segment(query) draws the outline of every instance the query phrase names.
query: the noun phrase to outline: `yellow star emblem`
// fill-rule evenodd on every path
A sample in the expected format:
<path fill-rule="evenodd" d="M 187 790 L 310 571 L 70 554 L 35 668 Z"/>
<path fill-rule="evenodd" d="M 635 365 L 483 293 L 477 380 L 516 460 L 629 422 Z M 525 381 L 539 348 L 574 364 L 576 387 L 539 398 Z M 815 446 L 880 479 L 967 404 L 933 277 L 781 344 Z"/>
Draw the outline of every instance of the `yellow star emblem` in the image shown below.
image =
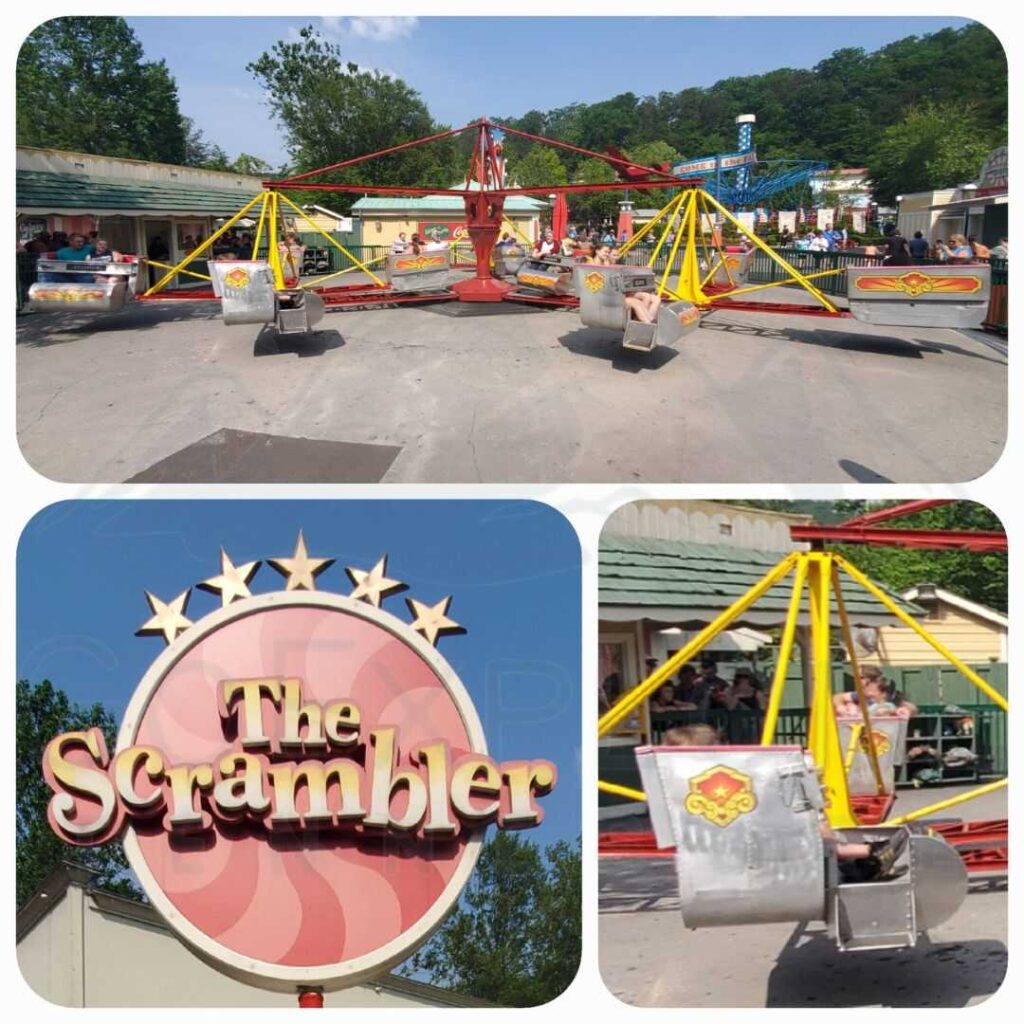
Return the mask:
<path fill-rule="evenodd" d="M 235 600 L 252 596 L 248 584 L 261 564 L 259 560 L 235 566 L 225 551 L 221 547 L 221 574 L 199 583 L 198 587 L 206 591 L 220 594 L 223 607 Z"/>
<path fill-rule="evenodd" d="M 366 571 L 352 567 L 346 567 L 345 571 L 355 586 L 349 596 L 354 599 L 363 599 L 378 609 L 381 605 L 382 599 L 394 593 L 407 589 L 406 583 L 386 577 L 387 555 L 384 555 L 371 570 Z"/>
<path fill-rule="evenodd" d="M 315 590 L 314 578 L 334 563 L 334 559 L 311 558 L 308 554 L 302 532 L 300 531 L 294 554 L 291 558 L 268 559 L 269 564 L 277 571 L 287 578 L 286 591 L 298 589 Z"/>
<path fill-rule="evenodd" d="M 185 616 L 191 589 L 191 587 L 166 604 L 147 590 L 145 596 L 154 615 L 137 630 L 136 635 L 163 635 L 167 644 L 171 644 L 179 634 L 191 626 L 192 622 Z"/>
<path fill-rule="evenodd" d="M 429 606 L 418 601 L 413 598 L 406 598 L 407 605 L 415 618 L 411 624 L 411 628 L 422 633 L 431 645 L 435 646 L 439 636 L 467 632 L 464 628 L 446 615 L 452 599 L 449 595 L 433 606 Z"/>

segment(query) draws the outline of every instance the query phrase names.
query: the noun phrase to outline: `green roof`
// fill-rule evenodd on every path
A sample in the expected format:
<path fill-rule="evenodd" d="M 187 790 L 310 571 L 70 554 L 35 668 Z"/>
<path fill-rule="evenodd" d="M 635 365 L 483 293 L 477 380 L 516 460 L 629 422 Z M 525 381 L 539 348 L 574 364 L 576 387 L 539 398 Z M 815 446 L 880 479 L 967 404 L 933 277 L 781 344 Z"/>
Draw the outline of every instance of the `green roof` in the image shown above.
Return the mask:
<path fill-rule="evenodd" d="M 464 210 L 462 198 L 458 196 L 429 196 L 404 198 L 388 197 L 367 197 L 359 199 L 352 207 L 353 212 L 385 212 L 393 210 L 432 211 Z M 538 212 L 547 208 L 546 202 L 523 196 L 511 196 L 505 199 L 504 210 L 516 212 Z"/>
<path fill-rule="evenodd" d="M 147 181 L 84 175 L 70 175 L 40 171 L 16 170 L 16 203 L 18 209 L 38 209 L 56 213 L 64 210 L 141 212 L 158 211 L 170 214 L 177 213 L 222 215 L 236 212 L 258 193 L 250 187 L 197 185 L 193 183 L 172 181 Z"/>
<path fill-rule="evenodd" d="M 697 620 L 706 619 L 708 611 L 721 611 L 728 607 L 785 557 L 785 553 L 761 551 L 732 546 L 602 535 L 599 552 L 599 604 L 604 611 L 614 606 L 633 609 L 642 617 L 658 619 L 660 613 L 668 613 L 672 619 L 683 621 L 689 609 Z M 742 621 L 767 622 L 784 618 L 792 589 L 792 573 L 764 594 Z M 892 616 L 882 604 L 848 578 L 843 577 L 843 597 L 849 615 L 853 622 Z M 883 587 L 902 610 L 914 615 L 924 615 L 924 611 Z"/>

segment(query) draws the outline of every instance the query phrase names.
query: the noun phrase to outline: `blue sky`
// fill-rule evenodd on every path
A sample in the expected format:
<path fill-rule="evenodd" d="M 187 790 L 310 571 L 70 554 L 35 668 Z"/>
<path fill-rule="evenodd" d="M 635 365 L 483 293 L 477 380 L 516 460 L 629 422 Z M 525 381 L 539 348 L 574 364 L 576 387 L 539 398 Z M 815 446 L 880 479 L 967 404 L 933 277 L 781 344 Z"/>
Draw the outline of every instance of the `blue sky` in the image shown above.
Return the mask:
<path fill-rule="evenodd" d="M 262 102 L 261 93 L 245 66 L 280 39 L 290 37 L 310 21 L 341 46 L 345 59 L 401 77 L 421 94 L 436 120 L 456 126 L 482 115 L 520 115 L 531 109 L 545 110 L 577 102 L 595 102 L 628 91 L 643 95 L 709 85 L 724 78 L 759 73 L 781 67 L 811 67 L 839 47 L 859 46 L 870 51 L 899 38 L 967 24 L 967 19 L 922 17 L 598 18 L 172 18 L 128 18 L 150 59 L 165 58 L 178 83 L 182 111 L 233 158 L 244 151 L 278 164 L 287 161 L 283 140 Z"/>
<path fill-rule="evenodd" d="M 219 551 L 222 544 L 235 563 L 291 555 L 301 527 L 311 555 L 338 559 L 317 581 L 319 589 L 347 593 L 352 589 L 343 566 L 370 567 L 387 552 L 389 576 L 408 582 L 410 590 L 384 600 L 385 609 L 409 621 L 404 595 L 432 604 L 453 593 L 449 615 L 469 629 L 465 635 L 441 637 L 438 647 L 468 688 L 481 717 L 491 753 L 499 759 L 547 757 L 559 766 L 560 784 L 543 801 L 545 820 L 531 836 L 544 844 L 580 834 L 580 605 L 579 548 L 574 531 L 562 516 L 543 504 L 522 501 L 135 501 L 65 501 L 41 511 L 24 530 L 18 551 L 17 675 L 36 683 L 47 677 L 79 703 L 104 702 L 119 719 L 140 677 L 165 646 L 161 637 L 135 637 L 135 630 L 150 616 L 143 589 L 165 600 L 220 571 Z M 218 596 L 193 589 L 187 615 L 193 621 L 219 606 Z M 254 593 L 282 590 L 283 577 L 264 564 L 250 585 Z"/>

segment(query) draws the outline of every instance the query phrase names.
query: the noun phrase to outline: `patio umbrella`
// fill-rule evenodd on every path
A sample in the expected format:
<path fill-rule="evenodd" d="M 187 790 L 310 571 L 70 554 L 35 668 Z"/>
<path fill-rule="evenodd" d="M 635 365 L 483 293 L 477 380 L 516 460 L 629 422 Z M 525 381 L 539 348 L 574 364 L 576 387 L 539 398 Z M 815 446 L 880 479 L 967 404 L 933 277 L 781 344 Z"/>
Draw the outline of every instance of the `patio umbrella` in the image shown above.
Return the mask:
<path fill-rule="evenodd" d="M 552 210 L 552 232 L 555 239 L 558 240 L 564 238 L 567 232 L 568 224 L 568 210 L 565 195 L 563 192 L 556 193 Z"/>

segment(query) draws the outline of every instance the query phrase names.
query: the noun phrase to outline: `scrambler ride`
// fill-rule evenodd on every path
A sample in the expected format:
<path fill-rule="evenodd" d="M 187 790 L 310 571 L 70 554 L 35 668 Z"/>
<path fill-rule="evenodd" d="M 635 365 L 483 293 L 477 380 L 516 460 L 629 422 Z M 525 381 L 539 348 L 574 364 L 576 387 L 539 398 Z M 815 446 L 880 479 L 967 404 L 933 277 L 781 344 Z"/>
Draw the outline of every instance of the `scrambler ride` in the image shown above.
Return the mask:
<path fill-rule="evenodd" d="M 225 323 L 274 324 L 280 333 L 305 333 L 329 310 L 434 302 L 496 303 L 506 301 L 577 310 L 585 326 L 621 333 L 623 346 L 648 352 L 660 345 L 673 344 L 700 325 L 702 315 L 717 310 L 854 318 L 875 325 L 966 328 L 980 326 L 988 306 L 991 274 L 987 265 L 849 268 L 804 274 L 753 234 L 706 190 L 701 178 L 681 179 L 667 171 L 482 120 L 284 179 L 263 182 L 263 190 L 175 267 L 139 258 L 128 264 L 50 263 L 64 280 L 34 284 L 29 291 L 29 308 L 41 311 L 115 312 L 129 301 L 221 300 Z M 672 190 L 672 199 L 621 247 L 624 255 L 645 238 L 659 238 L 645 266 L 594 267 L 566 257 L 531 258 L 528 250 L 496 250 L 507 197 L 625 190 Z M 455 249 L 395 255 L 364 262 L 316 225 L 288 195 L 289 191 L 395 196 L 445 196 L 463 200 L 473 256 L 472 277 L 456 275 Z M 397 152 L 464 134 L 475 136 L 463 188 L 444 189 L 328 182 L 324 177 Z M 605 161 L 616 171 L 616 182 L 523 187 L 508 185 L 502 139 L 507 134 Z M 343 269 L 304 283 L 286 270 L 279 246 L 286 214 L 320 236 L 347 261 Z M 188 269 L 242 218 L 259 212 L 251 259 L 210 263 L 210 276 Z M 818 305 L 749 302 L 743 297 L 754 291 L 791 284 L 800 285 Z M 840 311 L 814 284 L 816 278 L 847 273 L 849 312 Z M 625 298 L 640 291 L 657 294 L 662 302 L 653 325 L 634 320 Z M 766 284 L 746 284 L 755 249 L 779 266 L 783 278 Z M 718 219 L 730 224 L 751 248 L 745 253 L 730 252 L 712 226 Z M 167 290 L 179 274 L 208 282 L 209 288 Z M 96 284 L 96 274 L 122 273 L 127 279 L 125 288 Z M 147 264 L 167 271 L 153 286 L 143 288 Z M 357 284 L 327 283 L 358 270 L 369 279 Z M 659 278 L 653 269 L 664 251 L 668 261 Z M 269 254 L 263 261 L 255 257 L 265 240 Z"/>
<path fill-rule="evenodd" d="M 647 803 L 654 834 L 613 832 L 602 837 L 600 853 L 612 856 L 655 856 L 674 849 L 682 917 L 687 928 L 824 920 L 840 951 L 908 948 L 956 912 L 967 894 L 968 871 L 1006 869 L 1006 822 L 934 821 L 937 813 L 1008 785 L 1004 778 L 907 814 L 890 816 L 895 800 L 895 766 L 905 747 L 906 718 L 869 715 L 843 592 L 843 580 L 858 584 L 934 649 L 998 707 L 1008 712 L 1007 700 L 899 606 L 882 589 L 842 556 L 821 549 L 793 552 L 645 680 L 600 717 L 598 734 L 605 737 L 771 589 L 792 574 L 792 588 L 759 746 L 644 746 L 635 750 L 643 791 L 599 780 L 599 790 Z M 876 524 L 946 502 L 918 501 L 862 516 L 836 527 L 793 527 L 793 537 L 820 546 L 832 540 L 985 551 L 1007 550 L 1004 533 L 877 529 Z M 808 732 L 804 747 L 776 743 L 776 729 L 796 628 L 803 615 L 809 623 L 813 665 Z M 900 851 L 891 869 L 876 879 L 851 881 L 839 864 L 836 841 Z M 838 622 L 861 709 L 858 718 L 837 717 L 832 700 L 832 628 Z M 805 588 L 809 597 L 806 614 L 801 609 Z"/>

